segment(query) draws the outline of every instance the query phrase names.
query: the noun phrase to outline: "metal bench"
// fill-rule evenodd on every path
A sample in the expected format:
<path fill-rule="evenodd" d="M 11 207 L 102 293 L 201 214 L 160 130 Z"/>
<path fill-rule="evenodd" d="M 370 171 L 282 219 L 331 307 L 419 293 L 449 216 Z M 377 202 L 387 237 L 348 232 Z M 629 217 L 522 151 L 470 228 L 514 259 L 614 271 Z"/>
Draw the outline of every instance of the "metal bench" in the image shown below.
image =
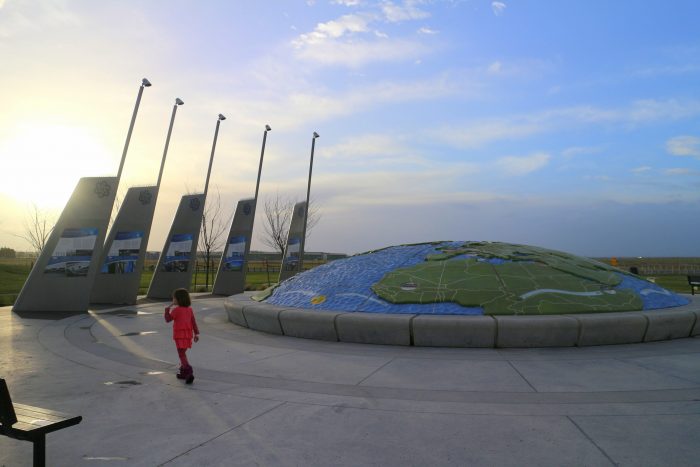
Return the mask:
<path fill-rule="evenodd" d="M 700 276 L 692 275 L 688 275 L 687 277 L 689 285 L 690 285 L 691 289 L 691 294 L 694 295 L 695 291 L 696 288 L 700 288 Z"/>
<path fill-rule="evenodd" d="M 0 379 L 0 434 L 19 440 L 29 441 L 33 443 L 33 467 L 45 467 L 45 434 L 78 424 L 82 421 L 82 416 L 75 416 L 62 413 L 51 410 L 12 402 L 5 379 Z"/>

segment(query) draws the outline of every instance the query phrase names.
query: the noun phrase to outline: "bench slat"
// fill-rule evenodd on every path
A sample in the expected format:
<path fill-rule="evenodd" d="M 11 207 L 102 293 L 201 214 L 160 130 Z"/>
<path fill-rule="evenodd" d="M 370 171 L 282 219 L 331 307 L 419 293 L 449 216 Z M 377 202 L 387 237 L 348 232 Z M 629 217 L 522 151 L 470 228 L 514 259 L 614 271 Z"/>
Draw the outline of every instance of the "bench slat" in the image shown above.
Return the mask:
<path fill-rule="evenodd" d="M 64 413 L 38 407 L 17 403 L 13 404 L 18 421 L 11 426 L 0 426 L 0 432 L 14 438 L 23 439 L 31 439 L 37 436 L 59 430 L 79 423 L 83 420 L 81 416 L 75 416 Z"/>
<path fill-rule="evenodd" d="M 64 419 L 58 422 L 50 422 L 45 420 L 31 419 L 23 419 L 19 421 L 11 426 L 0 426 L 0 432 L 14 438 L 25 439 L 31 439 L 39 435 L 50 433 L 58 430 L 78 424 L 82 421 L 82 416 L 75 416 L 75 417 Z"/>
<path fill-rule="evenodd" d="M 68 418 L 72 418 L 72 415 L 57 412 L 15 403 L 14 406 L 16 415 L 18 419 L 37 419 L 46 420 L 52 422 L 59 422 Z"/>

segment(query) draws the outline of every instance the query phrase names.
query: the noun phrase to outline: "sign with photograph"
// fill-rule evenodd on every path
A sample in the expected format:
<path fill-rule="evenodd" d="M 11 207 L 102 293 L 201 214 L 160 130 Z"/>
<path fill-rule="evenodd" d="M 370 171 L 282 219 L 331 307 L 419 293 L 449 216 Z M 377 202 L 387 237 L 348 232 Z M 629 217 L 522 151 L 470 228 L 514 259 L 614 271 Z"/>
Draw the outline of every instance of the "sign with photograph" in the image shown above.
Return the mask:
<path fill-rule="evenodd" d="M 166 252 L 166 255 L 161 267 L 161 271 L 166 272 L 185 272 L 188 270 L 190 259 L 190 253 L 192 248 L 193 238 L 193 234 L 173 234 L 170 239 L 170 243 Z"/>
<path fill-rule="evenodd" d="M 224 260 L 223 271 L 242 271 L 244 266 L 244 260 L 246 245 L 246 236 L 234 236 L 229 239 Z"/>
<path fill-rule="evenodd" d="M 111 246 L 104 264 L 102 266 L 101 273 L 114 274 L 120 274 L 131 273 L 135 271 L 135 266 L 139 256 L 143 235 L 143 231 L 127 231 L 123 232 L 117 232 Z"/>
<path fill-rule="evenodd" d="M 98 229 L 94 228 L 66 228 L 62 233 L 60 238 L 44 270 L 45 273 L 66 275 L 70 277 L 87 276 L 92 255 L 98 233 Z"/>
<path fill-rule="evenodd" d="M 291 270 L 295 269 L 298 265 L 299 259 L 299 254 L 301 245 L 301 241 L 300 237 L 293 237 L 288 240 L 285 257 L 283 261 L 283 268 L 287 270 Z"/>

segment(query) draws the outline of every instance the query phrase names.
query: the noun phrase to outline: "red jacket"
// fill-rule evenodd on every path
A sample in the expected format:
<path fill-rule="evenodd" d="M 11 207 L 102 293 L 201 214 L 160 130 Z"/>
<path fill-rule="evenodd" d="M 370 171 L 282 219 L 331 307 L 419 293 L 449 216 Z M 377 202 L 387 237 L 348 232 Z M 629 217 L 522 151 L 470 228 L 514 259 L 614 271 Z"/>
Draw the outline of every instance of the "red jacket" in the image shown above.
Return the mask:
<path fill-rule="evenodd" d="M 164 317 L 166 322 L 174 321 L 173 328 L 173 338 L 178 345 L 178 348 L 190 348 L 193 334 L 198 336 L 199 332 L 192 308 L 179 306 L 173 308 L 172 305 L 165 308 L 165 312 Z"/>

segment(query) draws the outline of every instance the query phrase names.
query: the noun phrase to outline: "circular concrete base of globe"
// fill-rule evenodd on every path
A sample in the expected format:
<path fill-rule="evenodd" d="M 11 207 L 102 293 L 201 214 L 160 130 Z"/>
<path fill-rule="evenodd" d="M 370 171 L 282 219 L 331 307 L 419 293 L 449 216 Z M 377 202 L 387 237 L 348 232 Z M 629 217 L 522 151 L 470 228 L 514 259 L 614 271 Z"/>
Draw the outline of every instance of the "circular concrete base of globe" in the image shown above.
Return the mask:
<path fill-rule="evenodd" d="M 648 342 L 690 337 L 700 335 L 700 297 L 692 296 L 690 304 L 679 307 L 645 311 L 527 316 L 489 316 L 394 314 L 332 311 L 278 306 L 253 301 L 248 293 L 227 297 L 224 303 L 230 321 L 241 326 L 268 333 L 308 339 L 374 344 L 437 347 L 491 347 L 502 348 L 583 346 Z"/>

